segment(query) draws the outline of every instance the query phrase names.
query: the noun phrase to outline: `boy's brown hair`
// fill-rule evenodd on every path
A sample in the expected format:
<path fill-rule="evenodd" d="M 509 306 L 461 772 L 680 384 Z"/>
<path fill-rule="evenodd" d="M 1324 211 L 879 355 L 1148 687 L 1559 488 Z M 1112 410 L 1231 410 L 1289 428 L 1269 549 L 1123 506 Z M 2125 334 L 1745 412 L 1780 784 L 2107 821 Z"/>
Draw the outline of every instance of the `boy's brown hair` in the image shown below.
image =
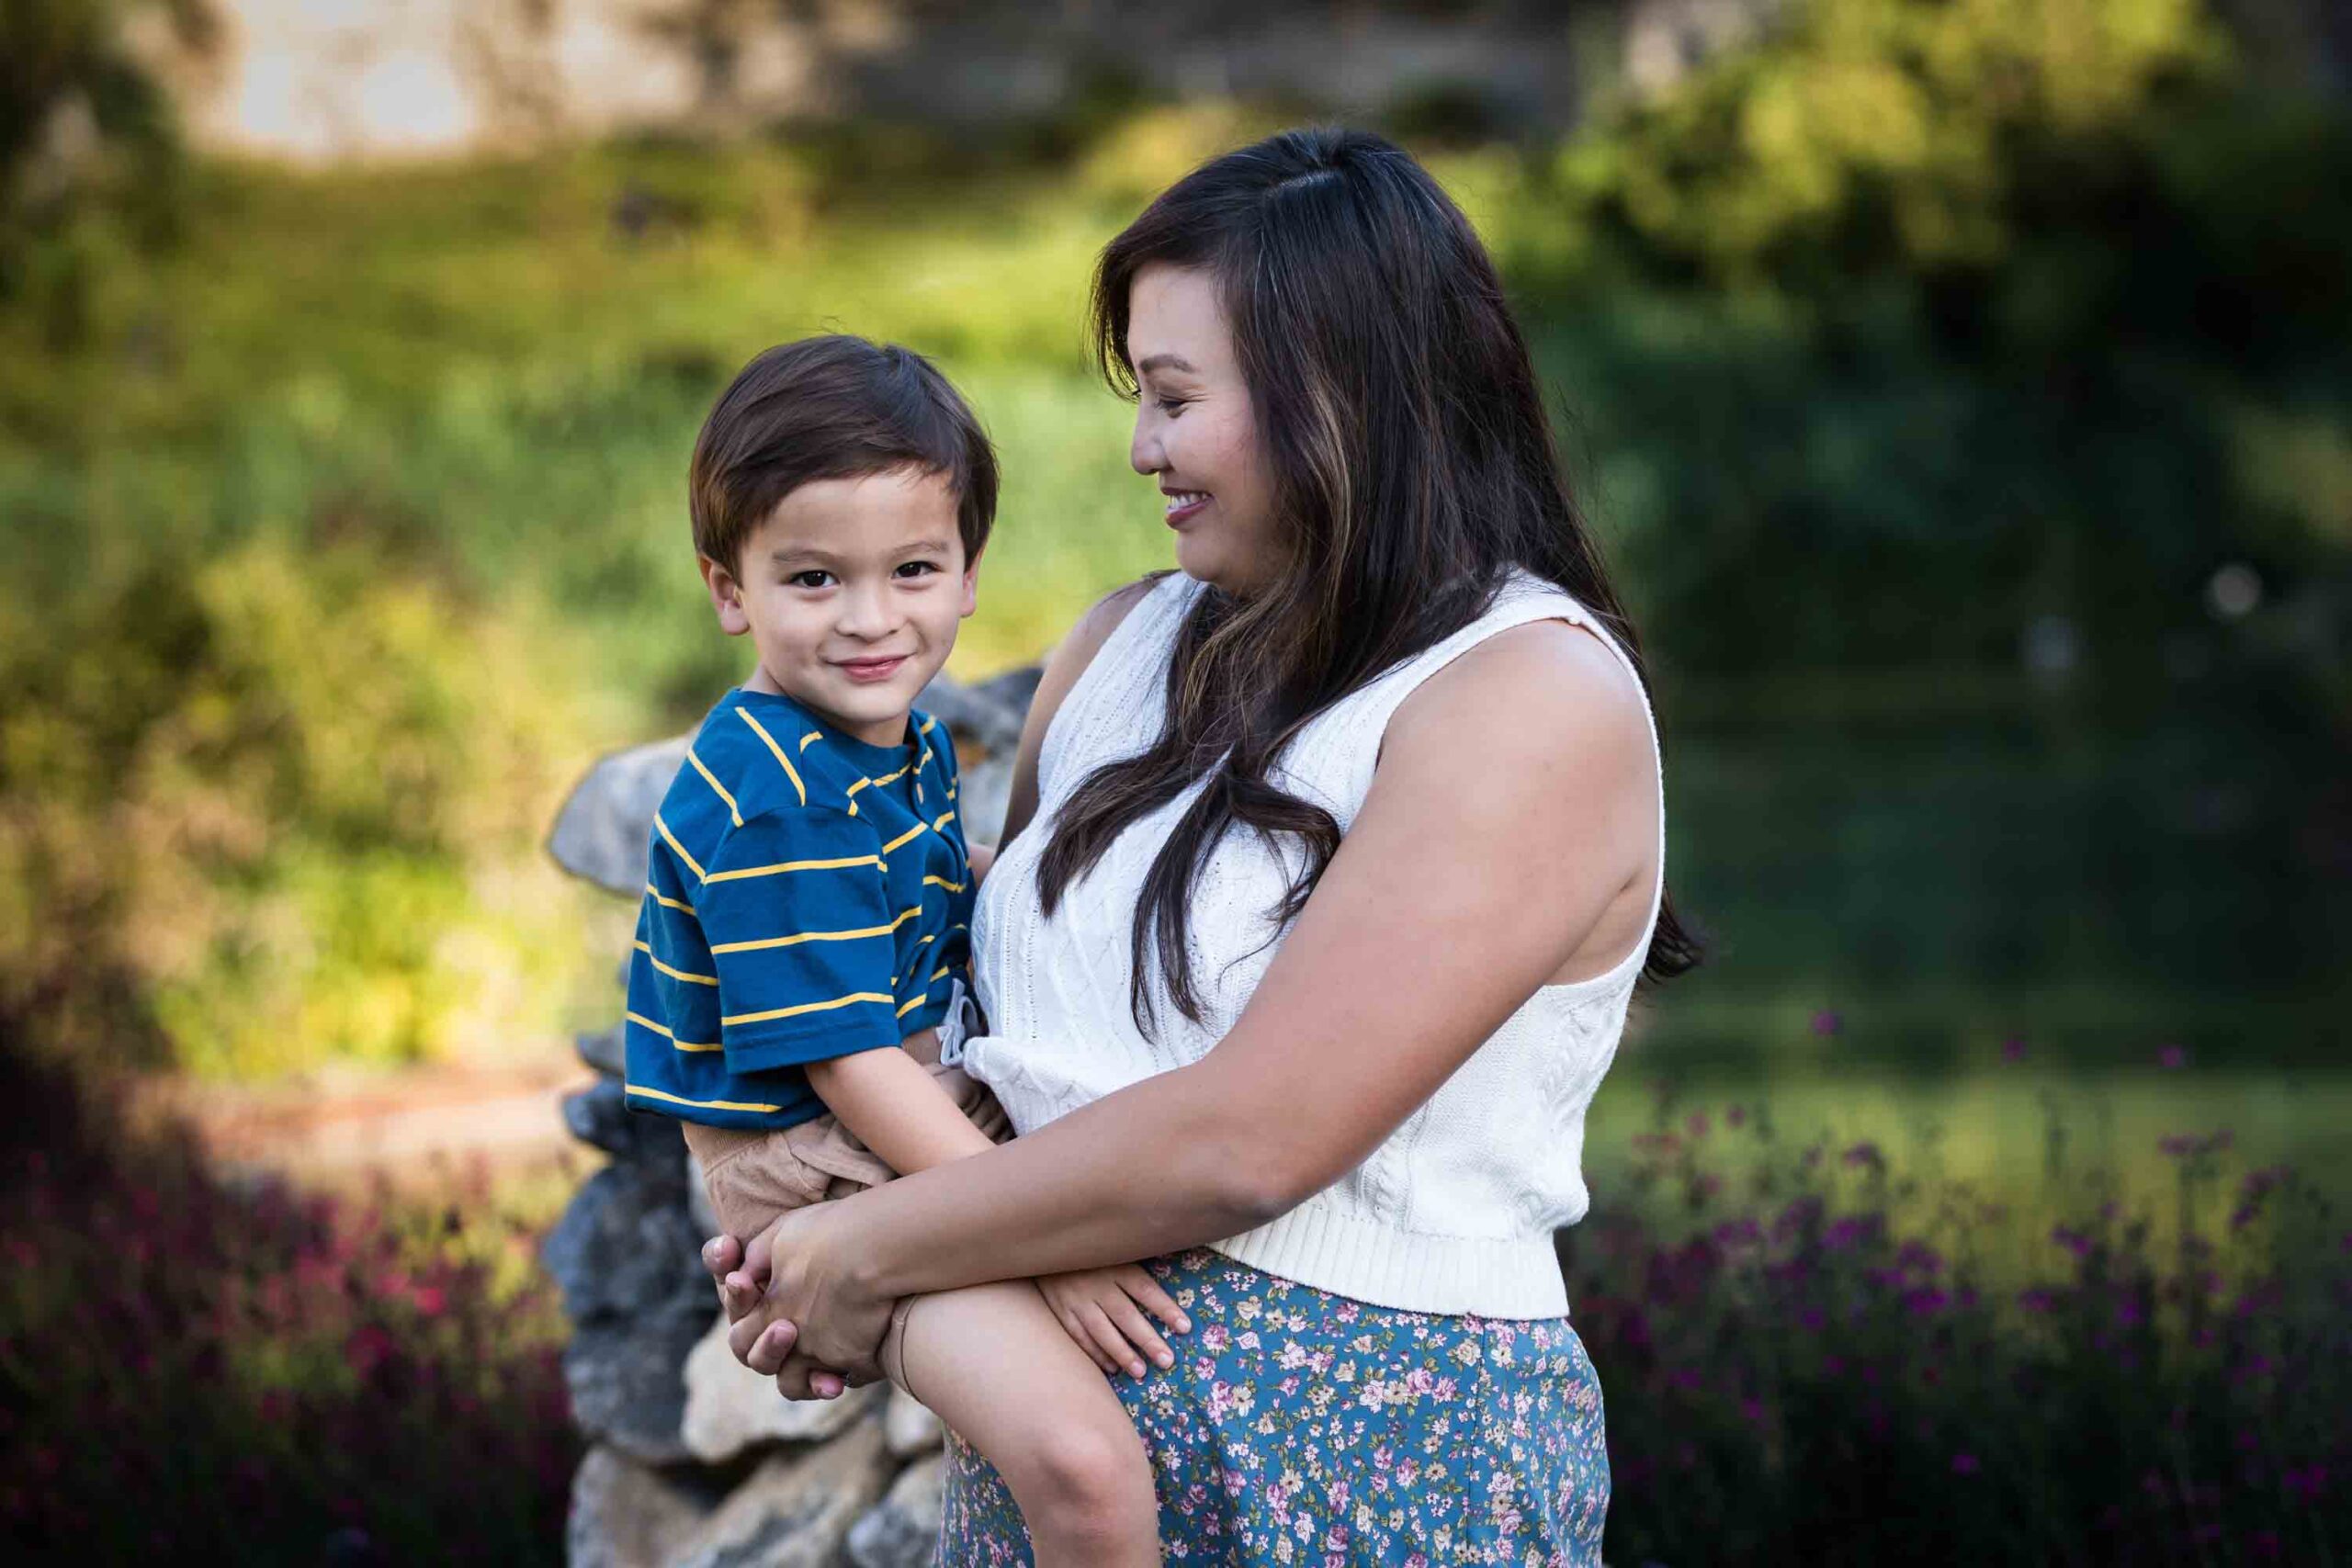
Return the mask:
<path fill-rule="evenodd" d="M 990 531 L 997 500 L 998 470 L 993 448 L 969 406 L 928 359 L 900 345 L 880 345 L 851 334 L 823 334 L 769 348 L 752 360 L 721 394 L 700 431 L 690 463 L 689 504 L 697 553 L 735 572 L 742 545 L 790 491 L 807 483 L 911 468 L 943 476 L 958 497 L 958 527 L 967 563 L 977 558 Z"/>

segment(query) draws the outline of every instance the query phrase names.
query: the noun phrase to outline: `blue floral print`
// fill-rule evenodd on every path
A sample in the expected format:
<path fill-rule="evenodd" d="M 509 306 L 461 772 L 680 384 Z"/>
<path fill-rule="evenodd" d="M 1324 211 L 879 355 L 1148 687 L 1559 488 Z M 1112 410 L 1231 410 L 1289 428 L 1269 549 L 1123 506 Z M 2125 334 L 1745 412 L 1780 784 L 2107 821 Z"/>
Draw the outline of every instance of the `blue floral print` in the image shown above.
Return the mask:
<path fill-rule="evenodd" d="M 1581 1343 L 1566 1319 L 1505 1320 L 1386 1310 L 1270 1275 L 1204 1248 L 1150 1260 L 1148 1267 L 1193 1322 L 1190 1336 L 1170 1336 L 1176 1366 L 1115 1382 L 1154 1464 L 1166 1562 L 1223 1568 L 1444 1568 L 1473 1563 L 1598 1568 L 1609 1485 L 1600 1387 Z M 982 1457 L 950 1434 L 939 1568 L 999 1568 L 1032 1562 L 1028 1538 L 1008 1488 Z"/>

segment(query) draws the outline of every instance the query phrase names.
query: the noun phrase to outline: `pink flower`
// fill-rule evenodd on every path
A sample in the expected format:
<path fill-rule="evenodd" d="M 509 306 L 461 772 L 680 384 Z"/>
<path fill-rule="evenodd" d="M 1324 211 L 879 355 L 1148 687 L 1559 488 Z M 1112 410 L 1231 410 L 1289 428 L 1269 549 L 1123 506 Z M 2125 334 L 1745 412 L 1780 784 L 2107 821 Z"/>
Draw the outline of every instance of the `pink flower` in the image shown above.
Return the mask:
<path fill-rule="evenodd" d="M 2188 1055 L 2186 1048 L 2177 1043 L 2169 1043 L 2161 1047 L 2157 1053 L 2157 1064 L 2165 1070 L 2180 1070 L 2188 1065 Z"/>

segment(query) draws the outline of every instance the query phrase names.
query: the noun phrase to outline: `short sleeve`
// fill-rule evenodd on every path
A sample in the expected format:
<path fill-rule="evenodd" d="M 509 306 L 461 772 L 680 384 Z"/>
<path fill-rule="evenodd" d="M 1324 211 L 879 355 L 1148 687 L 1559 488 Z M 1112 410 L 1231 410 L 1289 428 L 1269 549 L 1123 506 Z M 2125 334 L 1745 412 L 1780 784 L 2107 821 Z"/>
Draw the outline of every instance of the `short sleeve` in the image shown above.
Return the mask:
<path fill-rule="evenodd" d="M 695 908 L 718 973 L 721 1038 L 729 1071 L 739 1074 L 821 1060 L 899 1043 L 894 992 L 895 942 L 880 843 L 869 825 L 837 809 L 787 807 L 755 817 L 729 833 L 706 869 Z"/>

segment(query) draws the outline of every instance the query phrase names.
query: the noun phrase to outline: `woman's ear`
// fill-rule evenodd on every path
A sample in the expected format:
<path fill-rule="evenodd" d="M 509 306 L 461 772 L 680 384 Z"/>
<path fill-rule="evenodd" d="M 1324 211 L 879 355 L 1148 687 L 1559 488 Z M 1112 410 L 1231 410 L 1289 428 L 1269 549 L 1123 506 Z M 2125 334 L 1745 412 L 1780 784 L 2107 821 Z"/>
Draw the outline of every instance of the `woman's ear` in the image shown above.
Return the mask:
<path fill-rule="evenodd" d="M 706 556 L 698 556 L 698 565 L 722 631 L 730 637 L 745 635 L 751 627 L 748 614 L 742 603 L 741 588 L 729 569 Z"/>

